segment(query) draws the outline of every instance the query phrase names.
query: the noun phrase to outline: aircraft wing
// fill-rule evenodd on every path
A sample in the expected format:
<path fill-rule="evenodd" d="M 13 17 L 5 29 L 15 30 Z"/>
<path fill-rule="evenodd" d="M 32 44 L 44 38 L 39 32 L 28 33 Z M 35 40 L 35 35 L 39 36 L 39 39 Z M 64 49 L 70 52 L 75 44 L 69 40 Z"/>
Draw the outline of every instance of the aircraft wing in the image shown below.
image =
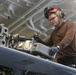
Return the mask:
<path fill-rule="evenodd" d="M 21 71 L 25 71 L 25 70 L 29 71 L 36 72 L 49 75 L 76 75 L 76 69 L 74 68 L 73 68 L 59 64 L 55 62 L 45 59 L 32 55 L 25 52 L 17 51 L 19 50 L 9 48 L 2 46 L 0 46 L 0 65 L 12 68 L 15 72 L 15 74 L 13 75 L 21 75 L 20 72 Z"/>

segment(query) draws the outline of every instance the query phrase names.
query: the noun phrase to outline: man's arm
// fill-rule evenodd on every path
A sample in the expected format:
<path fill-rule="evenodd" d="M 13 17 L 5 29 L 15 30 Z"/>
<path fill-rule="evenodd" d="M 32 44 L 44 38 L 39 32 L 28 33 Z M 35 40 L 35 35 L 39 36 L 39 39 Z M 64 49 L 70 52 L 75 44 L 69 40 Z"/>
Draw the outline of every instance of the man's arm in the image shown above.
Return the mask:
<path fill-rule="evenodd" d="M 76 35 L 75 33 L 76 29 L 76 28 L 73 22 L 69 22 L 67 26 L 67 31 L 65 36 L 59 44 L 58 44 L 61 48 L 62 49 L 68 46 L 72 41 L 74 37 L 74 35 Z"/>
<path fill-rule="evenodd" d="M 53 44 L 52 39 L 51 41 L 51 36 L 47 41 L 43 41 L 39 36 L 39 35 L 36 34 L 33 36 L 36 41 L 43 44 L 48 46 L 52 46 Z"/>

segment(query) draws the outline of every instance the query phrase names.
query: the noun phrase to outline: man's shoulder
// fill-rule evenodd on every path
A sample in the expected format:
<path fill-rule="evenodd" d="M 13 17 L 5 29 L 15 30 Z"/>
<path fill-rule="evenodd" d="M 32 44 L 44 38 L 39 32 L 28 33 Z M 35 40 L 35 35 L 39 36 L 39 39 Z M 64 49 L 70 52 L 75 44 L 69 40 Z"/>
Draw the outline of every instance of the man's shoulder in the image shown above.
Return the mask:
<path fill-rule="evenodd" d="M 72 21 L 67 21 L 64 23 L 72 25 L 73 24 L 75 23 Z"/>
<path fill-rule="evenodd" d="M 76 26 L 74 22 L 72 21 L 67 21 L 66 20 L 65 25 L 69 27 L 72 26 Z"/>

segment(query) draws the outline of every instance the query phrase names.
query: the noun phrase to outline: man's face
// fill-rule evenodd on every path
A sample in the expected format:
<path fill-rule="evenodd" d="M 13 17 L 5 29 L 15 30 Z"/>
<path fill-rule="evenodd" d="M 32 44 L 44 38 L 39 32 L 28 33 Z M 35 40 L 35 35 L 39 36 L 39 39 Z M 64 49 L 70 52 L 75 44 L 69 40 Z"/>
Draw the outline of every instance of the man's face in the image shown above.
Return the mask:
<path fill-rule="evenodd" d="M 53 14 L 52 13 L 49 17 L 49 21 L 50 21 L 52 25 L 57 26 L 59 23 L 59 17 L 57 15 Z"/>

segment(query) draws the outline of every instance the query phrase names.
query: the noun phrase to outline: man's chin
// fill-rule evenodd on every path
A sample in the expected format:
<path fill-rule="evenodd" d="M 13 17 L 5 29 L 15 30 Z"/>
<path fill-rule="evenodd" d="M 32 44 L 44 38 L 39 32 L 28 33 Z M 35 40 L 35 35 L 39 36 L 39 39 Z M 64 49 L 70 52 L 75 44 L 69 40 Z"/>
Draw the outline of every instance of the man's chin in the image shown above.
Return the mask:
<path fill-rule="evenodd" d="M 58 27 L 58 25 L 53 25 L 56 27 Z"/>

